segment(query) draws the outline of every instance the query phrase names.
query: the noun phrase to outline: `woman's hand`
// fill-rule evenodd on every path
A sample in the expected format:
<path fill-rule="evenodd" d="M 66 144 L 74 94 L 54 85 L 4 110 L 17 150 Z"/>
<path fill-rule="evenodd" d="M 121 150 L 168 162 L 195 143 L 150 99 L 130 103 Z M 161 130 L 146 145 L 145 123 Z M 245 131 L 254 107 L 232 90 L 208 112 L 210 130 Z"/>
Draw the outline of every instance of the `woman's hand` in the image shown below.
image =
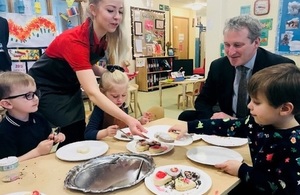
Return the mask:
<path fill-rule="evenodd" d="M 187 124 L 178 124 L 173 126 L 167 131 L 171 132 L 169 131 L 176 131 L 178 134 L 177 139 L 179 139 L 183 137 L 188 131 Z"/>
<path fill-rule="evenodd" d="M 144 137 L 143 133 L 147 133 L 147 131 L 141 124 L 138 120 L 128 115 L 129 116 L 129 120 L 128 118 L 126 125 L 127 124 L 130 130 L 133 135 L 138 135 L 142 137 Z"/>
<path fill-rule="evenodd" d="M 236 160 L 227 160 L 229 161 L 225 161 L 225 162 L 220 164 L 216 164 L 215 167 L 218 168 L 227 173 L 234 176 L 238 176 L 238 171 L 240 167 L 242 164 L 242 163 Z"/>

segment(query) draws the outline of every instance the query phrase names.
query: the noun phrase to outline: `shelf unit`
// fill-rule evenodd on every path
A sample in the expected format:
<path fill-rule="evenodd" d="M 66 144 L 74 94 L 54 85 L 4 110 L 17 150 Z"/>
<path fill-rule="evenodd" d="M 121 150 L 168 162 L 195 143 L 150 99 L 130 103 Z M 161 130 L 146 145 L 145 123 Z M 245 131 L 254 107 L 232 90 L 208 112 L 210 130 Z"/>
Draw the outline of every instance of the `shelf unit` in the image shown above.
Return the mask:
<path fill-rule="evenodd" d="M 169 77 L 172 70 L 172 67 L 174 59 L 176 59 L 176 56 L 158 56 L 156 57 L 150 57 L 136 58 L 136 61 L 143 62 L 143 64 L 138 64 L 140 65 L 136 66 L 136 71 L 138 71 L 139 72 L 136 78 L 137 83 L 139 86 L 139 91 L 146 91 L 146 92 L 151 90 L 156 89 L 159 87 L 159 81 L 167 79 Z"/>

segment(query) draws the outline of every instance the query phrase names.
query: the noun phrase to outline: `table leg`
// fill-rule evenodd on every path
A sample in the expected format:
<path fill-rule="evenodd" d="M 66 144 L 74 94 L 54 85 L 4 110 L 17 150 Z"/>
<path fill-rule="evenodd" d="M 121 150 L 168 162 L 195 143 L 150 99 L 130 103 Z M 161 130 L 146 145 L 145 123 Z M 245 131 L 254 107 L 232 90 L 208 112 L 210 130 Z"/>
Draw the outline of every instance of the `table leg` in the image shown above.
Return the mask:
<path fill-rule="evenodd" d="M 138 96 L 137 98 L 138 94 L 138 90 L 134 90 L 135 101 L 134 102 L 134 106 L 135 118 L 137 118 L 138 109 L 137 106 L 138 98 L 137 100 Z"/>
<path fill-rule="evenodd" d="M 186 108 L 186 102 L 185 104 L 186 100 L 186 84 L 182 84 L 182 94 L 183 92 L 182 96 L 183 100 L 182 107 L 184 111 Z"/>
<path fill-rule="evenodd" d="M 160 106 L 162 106 L 162 84 L 163 83 L 159 82 L 159 92 L 160 102 Z"/>

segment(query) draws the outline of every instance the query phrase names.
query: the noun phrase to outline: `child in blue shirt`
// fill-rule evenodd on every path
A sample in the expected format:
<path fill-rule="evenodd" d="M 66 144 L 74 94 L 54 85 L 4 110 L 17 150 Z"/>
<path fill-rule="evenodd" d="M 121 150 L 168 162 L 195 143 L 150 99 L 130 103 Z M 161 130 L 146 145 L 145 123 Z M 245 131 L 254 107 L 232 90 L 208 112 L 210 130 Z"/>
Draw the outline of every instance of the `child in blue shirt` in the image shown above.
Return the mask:
<path fill-rule="evenodd" d="M 104 95 L 125 112 L 128 113 L 128 109 L 126 106 L 126 101 L 128 94 L 129 81 L 128 77 L 124 71 L 122 67 L 114 65 L 114 66 L 110 65 L 106 67 L 107 71 L 104 72 L 101 77 L 99 86 L 100 90 Z M 89 119 L 84 135 L 85 139 L 92 140 L 99 140 L 104 138 L 108 136 L 113 137 L 116 133 L 118 129 L 126 127 L 125 123 L 117 119 L 106 113 L 101 109 L 95 105 L 93 111 Z M 150 119 L 150 113 L 145 113 L 140 120 L 142 125 L 147 123 Z"/>

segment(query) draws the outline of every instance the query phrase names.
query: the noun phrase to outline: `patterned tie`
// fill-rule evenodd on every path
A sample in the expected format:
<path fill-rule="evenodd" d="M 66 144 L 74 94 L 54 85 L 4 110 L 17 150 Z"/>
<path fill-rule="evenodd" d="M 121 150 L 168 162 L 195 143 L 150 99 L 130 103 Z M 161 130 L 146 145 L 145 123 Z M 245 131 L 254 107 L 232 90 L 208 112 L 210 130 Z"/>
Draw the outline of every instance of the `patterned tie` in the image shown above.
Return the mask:
<path fill-rule="evenodd" d="M 247 103 L 247 72 L 248 68 L 244 66 L 239 66 L 238 69 L 241 75 L 239 84 L 238 89 L 237 105 L 237 109 L 236 116 L 238 118 L 242 118 L 246 116 L 248 112 Z"/>

